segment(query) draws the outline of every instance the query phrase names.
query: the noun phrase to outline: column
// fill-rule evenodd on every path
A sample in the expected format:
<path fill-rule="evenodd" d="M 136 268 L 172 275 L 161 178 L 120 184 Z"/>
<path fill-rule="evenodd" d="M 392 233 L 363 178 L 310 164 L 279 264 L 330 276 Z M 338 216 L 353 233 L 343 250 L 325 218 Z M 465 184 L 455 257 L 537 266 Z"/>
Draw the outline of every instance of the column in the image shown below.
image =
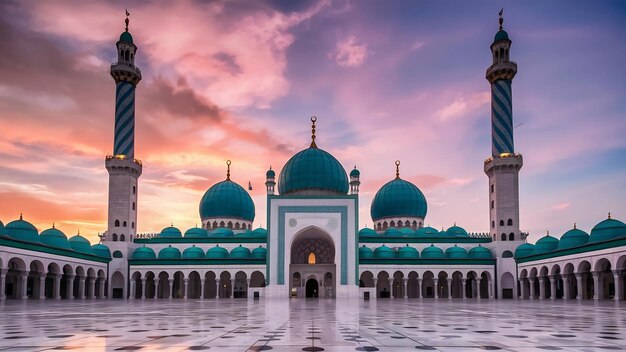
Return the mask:
<path fill-rule="evenodd" d="M 564 300 L 568 300 L 569 299 L 570 291 L 570 275 L 564 275 L 563 282 L 563 295 L 562 299 Z"/>
<path fill-rule="evenodd" d="M 45 273 L 40 273 L 39 282 L 38 293 L 38 297 L 36 297 L 40 300 L 44 300 L 45 298 L 45 287 L 46 273 L 44 272 Z"/>
<path fill-rule="evenodd" d="M 201 282 L 200 295 L 200 299 L 203 300 L 204 300 L 205 283 L 205 279 L 204 277 L 199 281 Z"/>
<path fill-rule="evenodd" d="M 535 277 L 532 277 L 528 280 L 530 280 L 530 299 L 533 300 L 537 297 L 535 297 L 536 287 L 536 282 Z"/>
<path fill-rule="evenodd" d="M 437 277 L 436 279 L 432 280 L 434 281 L 434 289 L 435 299 L 438 299 L 439 297 L 439 284 L 438 286 L 439 281 Z"/>
<path fill-rule="evenodd" d="M 468 299 L 467 298 L 467 283 L 468 279 L 466 278 L 462 279 L 460 280 L 462 280 L 463 290 L 463 295 L 462 295 L 464 300 Z"/>
<path fill-rule="evenodd" d="M 250 284 L 251 280 L 252 279 L 248 278 L 246 280 L 246 287 L 245 291 L 246 295 L 246 298 L 249 298 L 250 294 Z"/>
<path fill-rule="evenodd" d="M 476 278 L 473 280 L 471 280 L 471 288 L 472 298 L 477 299 L 477 291 L 476 286 L 477 288 L 477 282 L 478 282 Z"/>
<path fill-rule="evenodd" d="M 617 271 L 613 272 L 615 291 L 614 300 L 616 301 L 620 301 L 623 293 L 622 294 L 623 289 L 622 287 L 623 283 L 621 279 L 621 272 Z"/>
<path fill-rule="evenodd" d="M 231 279 L 231 284 L 230 295 L 230 299 L 233 299 L 234 297 L 235 283 L 235 279 Z M 319 296 L 319 291 L 318 294 Z M 320 286 L 321 288 L 321 285 Z"/>
<path fill-rule="evenodd" d="M 539 290 L 540 292 L 539 299 L 543 300 L 544 298 L 545 300 L 545 288 L 544 279 L 542 276 L 539 280 Z"/>
<path fill-rule="evenodd" d="M 188 286 L 189 280 L 188 278 L 184 278 L 184 299 L 187 300 L 188 298 Z"/>
<path fill-rule="evenodd" d="M 100 282 L 99 288 L 100 292 L 99 295 L 100 299 L 105 299 L 105 285 L 106 279 L 102 278 L 101 277 Z"/>
<path fill-rule="evenodd" d="M 214 298 L 219 299 L 220 283 L 220 279 L 218 278 L 216 278 L 216 297 Z"/>
<path fill-rule="evenodd" d="M 67 278 L 67 284 L 66 291 L 67 299 L 73 300 L 74 298 L 73 290 L 74 284 L 75 275 L 68 275 Z"/>
<path fill-rule="evenodd" d="M 60 291 L 61 285 L 60 283 L 62 278 L 62 274 L 55 274 L 53 280 L 53 290 L 52 295 L 53 299 L 57 300 L 61 300 L 61 295 Z"/>
<path fill-rule="evenodd" d="M 20 277 L 21 296 L 20 298 L 24 300 L 27 299 L 28 299 L 27 290 L 28 276 L 29 272 L 27 271 L 22 271 Z"/>
<path fill-rule="evenodd" d="M 79 284 L 78 293 L 79 299 L 80 299 L 84 300 L 86 295 L 85 294 L 85 277 L 82 277 L 82 275 L 79 279 Z"/>
<path fill-rule="evenodd" d="M 153 299 L 158 299 L 159 291 L 159 284 L 160 280 L 158 276 L 155 276 L 154 278 L 155 286 L 155 290 L 154 294 Z"/>
<path fill-rule="evenodd" d="M 174 294 L 173 290 L 173 286 L 174 280 L 173 278 L 169 279 L 168 278 L 169 286 L 169 294 L 168 299 L 173 299 Z"/>
<path fill-rule="evenodd" d="M 493 282 L 490 278 L 488 281 L 488 297 L 491 301 L 492 300 L 494 299 L 493 292 Z M 514 288 L 514 291 L 516 291 L 516 288 Z M 517 297 L 517 295 L 514 295 L 514 297 Z M 515 286 L 517 286 L 516 284 Z"/>
<path fill-rule="evenodd" d="M 601 290 L 600 286 L 600 282 L 599 278 L 600 274 L 599 272 L 592 272 L 593 279 L 594 285 L 594 290 L 593 299 L 595 300 L 599 300 L 600 298 Z"/>
<path fill-rule="evenodd" d="M 550 290 L 550 298 L 551 300 L 555 300 L 556 296 L 556 290 L 557 286 L 556 284 L 558 276 L 556 275 L 553 275 L 549 276 L 551 292 Z"/>
<path fill-rule="evenodd" d="M 129 298 L 130 300 L 134 300 L 136 296 L 136 280 L 132 279 L 131 278 L 130 285 L 130 296 Z"/>
<path fill-rule="evenodd" d="M 452 285 L 452 278 L 448 278 L 447 281 L 448 298 L 448 299 L 452 299 L 452 293 L 451 289 Z"/>
<path fill-rule="evenodd" d="M 394 291 L 393 286 L 394 280 L 393 278 L 389 278 L 389 284 L 390 290 L 389 295 L 390 293 L 390 298 L 396 298 L 393 294 Z"/>
<path fill-rule="evenodd" d="M 89 298 L 91 299 L 95 299 L 96 297 L 95 286 L 97 278 L 93 277 L 91 279 L 90 277 L 89 288 Z"/>
<path fill-rule="evenodd" d="M 417 283 L 418 295 L 419 299 L 421 299 L 423 298 L 422 289 L 422 279 L 420 278 L 417 279 Z"/>
<path fill-rule="evenodd" d="M 8 271 L 8 269 L 0 269 L 0 300 L 5 300 L 6 298 L 5 291 L 6 279 L 6 275 Z"/>
<path fill-rule="evenodd" d="M 477 300 L 481 300 L 482 297 L 481 296 L 480 288 L 481 284 L 484 279 L 482 276 L 480 279 L 480 281 L 476 280 L 476 285 L 475 285 L 477 289 L 476 290 L 476 298 Z"/>
<path fill-rule="evenodd" d="M 578 300 L 582 300 L 583 298 L 583 287 L 582 274 L 580 273 L 576 273 L 575 276 L 576 276 L 577 288 L 577 294 L 576 299 Z"/>
<path fill-rule="evenodd" d="M 378 280 L 375 276 L 373 279 L 374 283 L 374 298 L 378 298 L 378 288 L 377 286 Z"/>
<path fill-rule="evenodd" d="M 141 280 L 141 299 L 144 300 L 145 300 L 146 296 L 146 280 L 148 280 L 144 277 L 142 277 Z"/>
<path fill-rule="evenodd" d="M 408 299 L 408 287 L 407 282 L 408 284 L 408 278 L 403 278 L 403 291 L 404 299 Z"/>

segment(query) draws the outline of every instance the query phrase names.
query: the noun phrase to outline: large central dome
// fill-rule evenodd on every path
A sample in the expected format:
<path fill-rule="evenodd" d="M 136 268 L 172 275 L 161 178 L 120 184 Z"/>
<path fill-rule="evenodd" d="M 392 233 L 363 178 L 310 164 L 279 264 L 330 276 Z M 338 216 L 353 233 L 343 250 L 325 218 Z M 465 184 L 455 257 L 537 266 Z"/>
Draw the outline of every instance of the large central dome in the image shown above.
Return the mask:
<path fill-rule="evenodd" d="M 423 220 L 427 212 L 427 203 L 424 195 L 419 188 L 412 183 L 401 179 L 399 175 L 399 168 L 400 162 L 396 160 L 396 178 L 390 181 L 380 188 L 375 196 L 371 206 L 371 216 L 374 222 L 378 220 L 389 218 L 418 219 Z"/>
<path fill-rule="evenodd" d="M 285 165 L 280 173 L 278 185 L 278 190 L 281 195 L 301 191 L 323 191 L 345 195 L 348 193 L 348 178 L 345 170 L 338 160 L 327 152 L 316 147 L 310 147 L 294 155 Z"/>
<path fill-rule="evenodd" d="M 200 215 L 203 220 L 210 218 L 227 218 L 240 219 L 249 221 L 253 221 L 255 216 L 255 209 L 253 201 L 247 191 L 242 187 L 229 179 L 218 183 L 209 188 L 204 195 L 200 203 Z"/>

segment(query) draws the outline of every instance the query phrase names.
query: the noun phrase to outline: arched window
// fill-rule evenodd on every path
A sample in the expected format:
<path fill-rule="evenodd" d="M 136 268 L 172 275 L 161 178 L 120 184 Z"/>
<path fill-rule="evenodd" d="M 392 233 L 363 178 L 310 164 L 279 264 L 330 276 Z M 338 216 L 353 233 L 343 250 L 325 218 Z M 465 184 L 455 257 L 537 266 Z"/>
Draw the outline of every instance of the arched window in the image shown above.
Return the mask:
<path fill-rule="evenodd" d="M 112 241 L 118 241 L 118 237 L 117 234 L 113 233 L 112 236 Z"/>
<path fill-rule="evenodd" d="M 504 220 L 500 220 L 499 223 L 500 226 L 504 226 Z"/>
<path fill-rule="evenodd" d="M 125 220 L 123 223 L 123 227 L 127 227 L 127 223 Z"/>
<path fill-rule="evenodd" d="M 385 222 L 387 221 L 383 222 L 383 229 L 386 229 L 388 226 L 387 222 Z"/>
<path fill-rule="evenodd" d="M 505 233 L 502 233 L 501 238 L 502 241 L 506 241 L 507 237 Z"/>
<path fill-rule="evenodd" d="M 505 258 L 511 258 L 513 257 L 513 253 L 512 252 L 507 250 L 502 253 L 502 257 Z"/>
<path fill-rule="evenodd" d="M 248 230 L 251 230 L 251 226 L 253 225 L 249 224 L 248 225 Z"/>
<path fill-rule="evenodd" d="M 129 59 L 129 52 L 130 51 L 126 50 L 124 56 L 125 60 L 128 61 Z"/>
<path fill-rule="evenodd" d="M 237 221 L 235 224 L 235 229 L 240 229 L 240 225 Z"/>
<path fill-rule="evenodd" d="M 220 227 L 223 227 L 221 228 L 225 227 L 225 225 L 224 221 L 221 221 L 220 223 Z"/>
<path fill-rule="evenodd" d="M 513 226 L 513 221 L 512 219 L 508 219 L 507 224 L 507 226 Z"/>
<path fill-rule="evenodd" d="M 514 233 L 510 233 L 509 236 L 509 241 L 514 241 L 515 239 L 515 237 Z"/>
<path fill-rule="evenodd" d="M 500 54 L 499 54 L 500 56 L 500 60 L 503 60 L 504 56 L 504 50 L 502 47 L 500 50 Z"/>
<path fill-rule="evenodd" d="M 122 234 L 120 236 L 120 241 L 123 241 L 121 242 L 125 241 L 125 236 L 126 235 Z"/>
<path fill-rule="evenodd" d="M 405 227 L 410 227 L 411 226 L 409 221 L 407 221 L 409 220 L 405 221 Z"/>
<path fill-rule="evenodd" d="M 115 220 L 114 226 L 117 227 L 121 226 L 120 225 L 120 221 L 119 220 Z"/>
<path fill-rule="evenodd" d="M 492 221 L 491 224 L 492 228 L 495 228 L 495 221 Z"/>
<path fill-rule="evenodd" d="M 497 240 L 496 239 L 496 234 L 493 234 L 493 241 Z"/>
<path fill-rule="evenodd" d="M 215 221 L 214 220 L 212 227 L 213 228 L 217 228 L 218 227 L 218 223 Z"/>
<path fill-rule="evenodd" d="M 413 228 L 417 228 L 417 222 L 415 221 L 413 221 L 412 226 Z"/>
<path fill-rule="evenodd" d="M 230 229 L 234 228 L 233 227 L 233 223 L 230 221 L 229 220 L 227 227 Z"/>
<path fill-rule="evenodd" d="M 131 228 L 134 229 L 135 227 L 135 226 L 134 222 L 131 222 Z"/>
<path fill-rule="evenodd" d="M 134 201 L 132 204 L 132 210 L 136 210 L 136 205 Z"/>
<path fill-rule="evenodd" d="M 308 264 L 316 264 L 316 257 L 314 253 L 312 252 L 311 252 L 308 257 Z"/>
<path fill-rule="evenodd" d="M 380 224 L 382 223 L 378 223 L 377 225 L 377 229 L 380 230 L 381 230 L 382 225 Z"/>
<path fill-rule="evenodd" d="M 491 209 L 494 209 L 494 202 L 492 199 L 491 204 Z"/>
<path fill-rule="evenodd" d="M 419 222 L 419 228 L 422 228 L 423 227 L 423 223 L 421 222 Z"/>
<path fill-rule="evenodd" d="M 113 252 L 113 257 L 116 258 L 123 258 L 123 253 L 121 251 L 117 250 Z"/>

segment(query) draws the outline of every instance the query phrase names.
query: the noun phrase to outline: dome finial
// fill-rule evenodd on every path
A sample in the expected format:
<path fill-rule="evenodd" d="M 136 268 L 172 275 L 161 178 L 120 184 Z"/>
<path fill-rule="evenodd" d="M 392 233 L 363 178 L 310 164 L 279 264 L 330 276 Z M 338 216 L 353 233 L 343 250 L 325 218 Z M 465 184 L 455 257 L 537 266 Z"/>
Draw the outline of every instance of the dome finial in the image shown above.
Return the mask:
<path fill-rule="evenodd" d="M 608 212 L 608 219 L 611 219 L 611 214 L 612 213 Z M 21 215 L 20 218 L 21 220 Z"/>
<path fill-rule="evenodd" d="M 503 20 L 504 22 L 502 15 L 503 17 L 503 9 L 502 7 L 499 13 L 499 29 L 500 31 L 503 30 Z"/>
<path fill-rule="evenodd" d="M 399 169 L 400 161 L 398 160 L 395 161 L 396 169 L 396 179 L 397 179 L 401 178 L 399 176 Z"/>
<path fill-rule="evenodd" d="M 574 229 L 578 228 L 577 227 L 576 222 L 574 222 Z"/>
<path fill-rule="evenodd" d="M 547 230 L 547 232 L 546 236 L 547 236 L 551 235 L 549 234 L 549 230 Z"/>
<path fill-rule="evenodd" d="M 312 123 L 312 140 L 310 146 L 310 148 L 317 148 L 317 146 L 315 142 L 316 137 L 315 134 L 316 130 L 315 132 L 316 127 L 315 124 L 317 120 L 317 118 L 316 116 L 312 116 L 310 119 Z"/>
<path fill-rule="evenodd" d="M 20 215 L 20 220 L 23 220 L 23 216 L 21 212 Z M 610 212 L 609 214 L 609 219 L 610 217 Z"/>
<path fill-rule="evenodd" d="M 231 161 L 229 160 L 228 159 L 226 163 L 227 165 L 227 180 L 230 180 L 230 169 Z"/>
<path fill-rule="evenodd" d="M 55 228 L 55 224 L 53 221 L 52 228 L 54 229 Z"/>
<path fill-rule="evenodd" d="M 126 16 L 125 23 L 125 31 L 128 32 L 129 18 L 130 13 L 129 13 L 127 9 L 125 11 Z"/>

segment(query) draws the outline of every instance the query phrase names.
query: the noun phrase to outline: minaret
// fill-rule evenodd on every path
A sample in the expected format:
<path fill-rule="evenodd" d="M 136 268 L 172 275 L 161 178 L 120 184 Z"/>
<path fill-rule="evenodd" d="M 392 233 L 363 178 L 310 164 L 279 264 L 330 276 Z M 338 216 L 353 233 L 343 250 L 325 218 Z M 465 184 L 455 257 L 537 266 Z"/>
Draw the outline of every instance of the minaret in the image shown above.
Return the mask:
<path fill-rule="evenodd" d="M 486 78 L 491 85 L 491 106 L 492 156 L 485 161 L 484 170 L 489 179 L 490 232 L 494 241 L 500 241 L 521 240 L 519 221 L 519 188 L 518 175 L 523 163 L 522 154 L 515 153 L 514 145 L 511 83 L 517 72 L 517 64 L 509 60 L 509 52 L 511 41 L 503 27 L 502 11 L 500 10 L 499 29 L 490 48 L 492 53 L 493 62 L 486 72 Z"/>
<path fill-rule="evenodd" d="M 142 163 L 134 158 L 135 87 L 141 79 L 141 72 L 134 64 L 137 47 L 134 45 L 132 36 L 128 31 L 129 15 L 126 11 L 125 30 L 116 44 L 118 57 L 116 63 L 112 64 L 110 73 L 116 84 L 115 125 L 113 154 L 106 157 L 105 163 L 109 176 L 108 228 L 104 241 L 131 241 L 136 236 L 137 218 L 137 203 L 138 185 L 137 181 L 142 172 Z"/>
<path fill-rule="evenodd" d="M 350 187 L 350 193 L 354 195 L 358 195 L 359 191 L 360 181 L 360 172 L 355 165 L 353 170 L 350 173 L 350 183 L 349 181 Z"/>
<path fill-rule="evenodd" d="M 275 181 L 275 172 L 270 165 L 269 169 L 266 173 L 266 183 L 265 183 L 267 191 L 267 195 L 274 195 L 276 182 Z"/>

